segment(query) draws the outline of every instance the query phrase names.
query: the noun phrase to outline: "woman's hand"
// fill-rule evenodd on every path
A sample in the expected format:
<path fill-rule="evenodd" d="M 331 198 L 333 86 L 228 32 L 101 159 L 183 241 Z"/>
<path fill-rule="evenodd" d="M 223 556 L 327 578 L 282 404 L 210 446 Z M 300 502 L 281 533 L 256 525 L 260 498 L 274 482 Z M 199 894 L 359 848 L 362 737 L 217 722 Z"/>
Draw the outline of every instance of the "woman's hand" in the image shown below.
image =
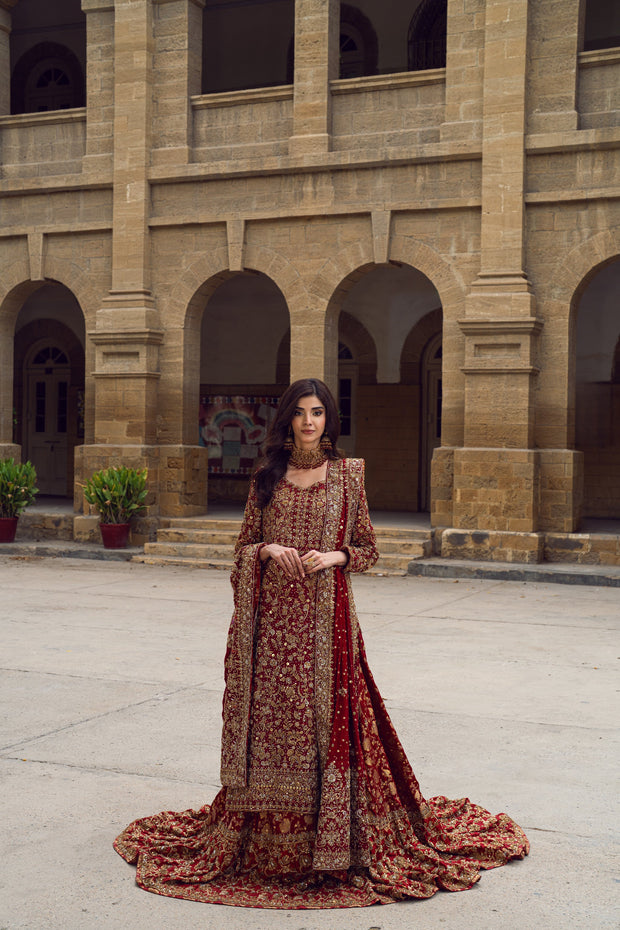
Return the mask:
<path fill-rule="evenodd" d="M 339 550 L 322 553 L 316 550 L 311 550 L 302 557 L 301 561 L 306 574 L 311 574 L 324 569 L 337 566 L 343 566 L 347 564 L 347 557 L 345 553 Z"/>
<path fill-rule="evenodd" d="M 305 574 L 304 567 L 301 559 L 297 550 L 293 548 L 283 546 L 273 543 L 263 546 L 260 552 L 260 558 L 263 561 L 269 558 L 273 559 L 291 580 L 303 578 Z"/>

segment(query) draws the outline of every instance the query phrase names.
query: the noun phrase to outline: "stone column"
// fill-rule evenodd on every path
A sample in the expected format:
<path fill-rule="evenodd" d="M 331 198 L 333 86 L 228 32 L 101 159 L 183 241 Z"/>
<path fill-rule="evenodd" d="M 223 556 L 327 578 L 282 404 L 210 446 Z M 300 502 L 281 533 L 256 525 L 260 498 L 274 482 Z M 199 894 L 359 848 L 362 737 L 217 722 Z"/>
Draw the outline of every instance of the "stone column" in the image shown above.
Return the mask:
<path fill-rule="evenodd" d="M 581 16 L 585 17 L 586 3 L 581 0 L 562 0 L 561 13 L 555 3 L 530 3 L 530 33 L 527 82 L 528 114 L 528 133 L 542 133 L 578 130 L 577 95 L 578 69 L 578 54 L 580 50 Z"/>
<path fill-rule="evenodd" d="M 86 17 L 86 95 L 87 111 L 85 155 L 83 161 L 83 168 L 86 172 L 99 175 L 102 179 L 109 180 L 112 170 L 114 126 L 114 0 L 82 0 L 81 5 Z"/>
<path fill-rule="evenodd" d="M 202 19 L 205 0 L 154 0 L 155 72 L 153 123 L 153 165 L 187 164 L 190 160 L 193 138 L 191 96 L 201 94 L 202 58 Z"/>
<path fill-rule="evenodd" d="M 465 401 L 464 448 L 454 450 L 453 479 L 453 528 L 442 535 L 442 552 L 448 555 L 509 561 L 538 562 L 542 557 L 542 536 L 538 533 L 539 457 L 533 446 L 537 341 L 542 325 L 536 317 L 535 300 L 524 270 L 524 194 L 528 0 L 486 0 L 483 99 L 481 245 L 481 269 L 466 301 L 466 318 L 459 323 L 465 338 Z"/>
<path fill-rule="evenodd" d="M 326 313 L 327 302 L 313 294 L 310 304 L 307 298 L 298 305 L 290 307 L 291 325 L 291 363 L 290 378 L 291 382 L 301 378 L 314 377 L 323 380 L 336 395 L 338 387 L 337 348 L 338 343 L 337 318 L 333 313 Z"/>
<path fill-rule="evenodd" d="M 330 81 L 338 78 L 339 68 L 339 33 L 340 5 L 339 0 L 295 0 L 294 100 L 293 109 L 293 134 L 289 141 L 289 151 L 290 155 L 318 154 L 328 152 L 331 147 L 331 104 Z"/>
<path fill-rule="evenodd" d="M 0 115 L 6 115 L 10 114 L 11 84 L 10 40 L 11 24 L 11 11 L 17 0 L 0 0 Z"/>
<path fill-rule="evenodd" d="M 485 0 L 448 0 L 447 11 L 447 37 L 445 111 L 444 121 L 440 130 L 441 141 L 480 140 L 482 119 L 482 88 L 484 69 L 484 40 Z"/>
<path fill-rule="evenodd" d="M 152 443 L 155 438 L 155 418 L 158 370 L 158 346 L 163 336 L 150 289 L 150 265 L 148 219 L 149 191 L 147 172 L 150 156 L 152 108 L 152 66 L 153 50 L 152 5 L 150 0 L 115 0 L 114 17 L 114 143 L 112 287 L 97 316 L 96 331 L 90 334 L 97 348 L 95 443 Z"/>
<path fill-rule="evenodd" d="M 163 447 L 158 444 L 158 388 L 160 376 L 159 351 L 164 335 L 151 290 L 151 263 L 149 229 L 150 196 L 148 174 L 151 159 L 154 36 L 152 0 L 114 0 L 114 116 L 112 286 L 97 315 L 95 331 L 88 333 L 95 346 L 95 420 L 94 443 L 76 449 L 76 500 L 81 510 L 80 484 L 91 471 L 120 462 L 137 467 L 148 467 L 151 495 L 148 516 L 141 521 L 140 535 L 153 536 L 158 514 L 192 514 L 206 510 L 206 452 L 192 447 Z M 76 525 L 76 534 L 82 538 L 93 530 Z"/>

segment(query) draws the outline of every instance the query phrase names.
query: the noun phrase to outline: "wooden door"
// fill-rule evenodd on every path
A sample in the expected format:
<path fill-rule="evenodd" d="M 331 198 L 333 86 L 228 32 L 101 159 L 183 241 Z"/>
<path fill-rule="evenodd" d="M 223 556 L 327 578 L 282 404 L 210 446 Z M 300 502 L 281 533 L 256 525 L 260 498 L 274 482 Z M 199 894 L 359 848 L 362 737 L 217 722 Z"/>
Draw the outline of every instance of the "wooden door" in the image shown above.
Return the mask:
<path fill-rule="evenodd" d="M 56 347 L 49 346 L 38 351 L 28 367 L 26 402 L 27 407 L 25 420 L 27 424 L 26 447 L 27 458 L 33 463 L 37 473 L 37 483 L 40 493 L 51 495 L 67 495 L 68 413 L 68 399 L 70 379 L 70 370 L 67 357 L 64 352 Z"/>

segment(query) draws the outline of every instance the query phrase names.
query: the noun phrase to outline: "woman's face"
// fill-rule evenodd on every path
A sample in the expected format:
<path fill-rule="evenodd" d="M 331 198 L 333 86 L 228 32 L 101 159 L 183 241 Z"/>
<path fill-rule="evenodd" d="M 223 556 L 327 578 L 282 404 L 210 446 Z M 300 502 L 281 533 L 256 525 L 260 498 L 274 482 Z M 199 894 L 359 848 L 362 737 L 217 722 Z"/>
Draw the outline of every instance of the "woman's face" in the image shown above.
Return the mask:
<path fill-rule="evenodd" d="M 325 408 L 317 396 L 312 395 L 298 398 L 297 405 L 291 423 L 295 444 L 299 449 L 310 450 L 317 448 L 325 429 L 326 421 L 326 413 Z"/>

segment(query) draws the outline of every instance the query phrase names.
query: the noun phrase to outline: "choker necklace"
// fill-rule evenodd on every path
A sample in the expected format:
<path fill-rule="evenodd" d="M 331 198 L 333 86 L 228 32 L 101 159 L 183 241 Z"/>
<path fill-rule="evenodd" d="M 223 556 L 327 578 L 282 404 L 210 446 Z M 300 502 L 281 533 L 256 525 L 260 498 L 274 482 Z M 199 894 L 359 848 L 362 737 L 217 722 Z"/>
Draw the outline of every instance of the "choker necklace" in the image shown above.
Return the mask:
<path fill-rule="evenodd" d="M 300 449 L 295 446 L 291 451 L 288 463 L 292 467 L 300 469 L 313 469 L 321 466 L 327 460 L 327 456 L 324 450 L 320 446 L 312 450 L 304 450 Z"/>

